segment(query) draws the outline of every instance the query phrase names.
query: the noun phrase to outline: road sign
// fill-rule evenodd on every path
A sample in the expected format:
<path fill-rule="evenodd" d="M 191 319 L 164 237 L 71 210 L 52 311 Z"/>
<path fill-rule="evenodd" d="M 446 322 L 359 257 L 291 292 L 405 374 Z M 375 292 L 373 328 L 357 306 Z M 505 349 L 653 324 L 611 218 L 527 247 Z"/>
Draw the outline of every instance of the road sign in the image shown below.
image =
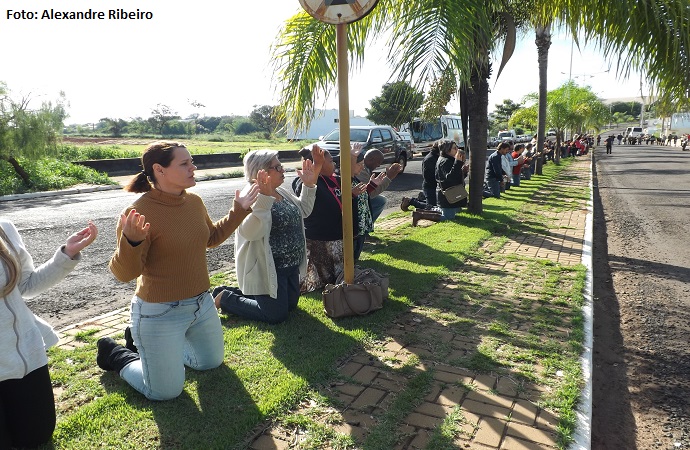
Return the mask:
<path fill-rule="evenodd" d="M 377 0 L 300 0 L 301 5 L 311 16 L 320 21 L 335 25 L 355 22 L 369 13 L 379 1 Z"/>

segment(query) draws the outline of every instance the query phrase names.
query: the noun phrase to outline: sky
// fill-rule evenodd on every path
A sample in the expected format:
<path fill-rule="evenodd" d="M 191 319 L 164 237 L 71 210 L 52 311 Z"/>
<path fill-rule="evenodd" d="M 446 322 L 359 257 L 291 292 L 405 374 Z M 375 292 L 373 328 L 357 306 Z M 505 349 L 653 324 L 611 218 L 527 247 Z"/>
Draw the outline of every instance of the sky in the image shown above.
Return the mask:
<path fill-rule="evenodd" d="M 147 118 L 158 104 L 166 105 L 183 117 L 196 113 L 207 116 L 248 115 L 255 105 L 276 104 L 278 100 L 270 63 L 270 48 L 285 20 L 302 9 L 298 0 L 231 1 L 199 0 L 192 2 L 153 0 L 3 0 L 0 21 L 0 40 L 3 44 L 0 80 L 6 83 L 14 98 L 30 97 L 35 107 L 42 101 L 55 100 L 63 91 L 69 104 L 66 124 L 96 122 L 105 117 L 129 120 L 135 117 Z M 588 84 L 601 98 L 640 97 L 640 74 L 634 74 L 627 80 L 615 78 L 615 60 L 608 64 L 594 48 L 574 49 L 571 67 L 571 39 L 556 35 L 549 54 L 548 89 L 554 89 L 571 77 L 580 85 Z M 489 112 L 506 98 L 519 103 L 525 95 L 538 90 L 538 71 L 533 32 L 522 38 L 499 80 L 490 80 Z M 369 100 L 379 95 L 383 84 L 390 81 L 385 49 L 380 45 L 369 49 L 362 69 L 349 78 L 349 105 L 356 115 L 365 115 Z M 51 9 L 55 12 L 87 11 L 104 12 L 105 20 L 73 20 L 41 18 Z M 150 13 L 150 19 L 109 19 L 109 10 Z M 316 107 L 338 108 L 337 94 L 329 99 L 318 101 Z M 455 99 L 447 107 L 452 113 L 460 109 Z M 192 102 L 201 103 L 204 107 L 193 108 Z"/>

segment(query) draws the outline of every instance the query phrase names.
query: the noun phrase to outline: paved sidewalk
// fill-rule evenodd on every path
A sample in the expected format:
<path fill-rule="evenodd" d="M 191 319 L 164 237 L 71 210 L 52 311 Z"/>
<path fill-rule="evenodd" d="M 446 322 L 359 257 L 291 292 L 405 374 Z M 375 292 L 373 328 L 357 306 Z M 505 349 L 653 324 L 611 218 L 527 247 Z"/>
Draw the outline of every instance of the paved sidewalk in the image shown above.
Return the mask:
<path fill-rule="evenodd" d="M 480 373 L 434 361 L 430 349 L 422 344 L 426 341 L 434 340 L 450 347 L 451 355 L 464 354 L 478 343 L 438 321 L 432 323 L 420 313 L 424 306 L 417 306 L 397 320 L 386 335 L 390 337 L 382 346 L 355 354 L 338 367 L 339 376 L 320 391 L 337 405 L 322 413 L 324 427 L 336 433 L 348 435 L 360 442 L 367 437 L 393 403 L 401 401 L 412 379 L 433 372 L 428 392 L 413 410 L 397 422 L 398 450 L 426 448 L 435 429 L 451 416 L 461 430 L 450 444 L 454 448 L 491 449 L 557 449 L 557 417 L 539 406 L 540 396 L 548 387 L 519 382 L 511 376 Z M 586 223 L 590 212 L 588 200 L 574 199 L 570 208 L 548 212 L 552 225 L 548 236 L 514 234 L 497 250 L 490 241 L 484 247 L 484 251 L 508 255 L 512 254 L 550 261 L 564 266 L 591 265 L 587 260 L 591 255 L 585 242 Z M 74 335 L 96 329 L 96 336 L 121 335 L 129 320 L 129 311 L 124 309 L 60 330 L 60 347 L 71 348 L 81 345 Z M 304 438 L 304 430 L 283 427 L 278 423 L 268 423 L 249 441 L 251 450 L 296 449 Z M 591 157 L 580 157 L 554 181 L 553 188 L 565 187 L 586 190 L 590 184 L 591 170 Z M 469 261 L 462 270 L 483 273 L 495 270 L 513 273 L 518 271 L 520 262 L 506 258 L 490 267 L 481 261 Z M 458 284 L 452 279 L 441 280 L 430 297 L 452 297 L 458 295 Z M 415 366 L 413 373 L 406 375 L 391 369 L 393 364 L 399 366 L 411 361 Z M 586 417 L 579 433 L 586 442 L 575 447 L 586 448 L 589 443 L 589 424 Z M 378 227 L 394 228 L 410 218 L 383 219 Z M 295 413 L 309 414 L 316 406 L 305 401 Z M 504 293 L 494 292 L 490 296 L 504 295 L 503 302 L 508 298 Z M 542 199 L 538 194 L 535 202 L 546 201 L 546 193 Z M 431 225 L 420 220 L 421 227 Z"/>

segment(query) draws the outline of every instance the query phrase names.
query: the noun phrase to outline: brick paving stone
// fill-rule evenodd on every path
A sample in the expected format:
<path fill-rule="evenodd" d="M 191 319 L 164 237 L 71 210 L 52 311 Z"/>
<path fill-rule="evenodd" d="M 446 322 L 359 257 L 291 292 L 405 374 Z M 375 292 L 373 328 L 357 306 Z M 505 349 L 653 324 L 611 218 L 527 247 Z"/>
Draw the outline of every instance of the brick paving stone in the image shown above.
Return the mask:
<path fill-rule="evenodd" d="M 334 426 L 334 430 L 338 433 L 345 435 L 350 436 L 359 442 L 363 442 L 365 440 L 368 433 L 366 430 L 358 426 L 354 426 L 345 423 Z"/>
<path fill-rule="evenodd" d="M 514 380 L 509 377 L 501 377 L 498 382 L 496 389 L 496 391 L 500 394 L 508 396 L 517 396 L 517 385 Z"/>
<path fill-rule="evenodd" d="M 551 446 L 555 446 L 557 437 L 555 432 L 542 429 L 522 424 L 512 422 L 508 424 L 507 435 L 525 440 L 547 445 Z"/>
<path fill-rule="evenodd" d="M 494 418 L 506 419 L 510 413 L 510 409 L 471 400 L 466 400 L 460 405 L 463 409 L 481 416 L 493 417 Z"/>
<path fill-rule="evenodd" d="M 472 391 L 467 394 L 466 399 L 484 403 L 510 409 L 513 406 L 514 400 L 513 398 L 505 397 L 499 395 L 495 395 L 489 392 L 485 391 Z"/>
<path fill-rule="evenodd" d="M 355 363 L 351 362 L 349 362 L 339 369 L 339 372 L 343 375 L 348 377 L 352 377 L 358 371 L 363 367 L 362 364 Z"/>
<path fill-rule="evenodd" d="M 474 437 L 473 441 L 479 443 L 497 448 L 501 441 L 506 424 L 505 422 L 494 418 L 483 418 L 479 424 L 479 428 Z"/>
<path fill-rule="evenodd" d="M 467 384 L 472 381 L 472 377 L 444 371 L 442 370 L 436 370 L 433 377 L 435 380 L 448 383 L 463 383 Z"/>
<path fill-rule="evenodd" d="M 541 428 L 550 429 L 554 429 L 558 423 L 558 419 L 555 415 L 550 412 L 546 410 L 540 410 L 537 419 L 537 426 Z"/>
<path fill-rule="evenodd" d="M 427 444 L 428 444 L 432 434 L 425 430 L 420 430 L 415 436 L 411 442 L 410 442 L 409 446 L 414 449 L 422 449 L 426 448 Z"/>
<path fill-rule="evenodd" d="M 414 412 L 411 413 L 404 419 L 405 423 L 415 427 L 427 429 L 433 429 L 439 425 L 442 421 L 442 418 L 434 417 Z"/>
<path fill-rule="evenodd" d="M 283 450 L 289 448 L 289 443 L 273 436 L 267 435 L 262 435 L 252 443 L 250 448 L 253 450 Z"/>
<path fill-rule="evenodd" d="M 390 392 L 396 393 L 399 392 L 405 388 L 405 384 L 379 376 L 373 381 L 371 385 L 377 387 L 381 388 Z"/>
<path fill-rule="evenodd" d="M 418 406 L 415 410 L 415 412 L 436 417 L 443 418 L 450 414 L 454 408 L 451 406 L 428 402 L 424 402 Z"/>
<path fill-rule="evenodd" d="M 496 377 L 488 375 L 479 375 L 474 379 L 474 383 L 477 389 L 484 390 L 489 390 L 493 389 L 493 388 L 496 383 Z"/>
<path fill-rule="evenodd" d="M 372 382 L 377 376 L 380 372 L 380 369 L 370 366 L 364 366 L 351 377 L 356 381 L 363 384 L 368 384 Z"/>
<path fill-rule="evenodd" d="M 361 427 L 365 429 L 370 429 L 377 424 L 377 420 L 371 414 L 367 414 L 354 410 L 348 409 L 342 413 L 342 418 L 343 422 L 351 425 Z"/>
<path fill-rule="evenodd" d="M 442 384 L 438 382 L 433 382 L 429 391 L 429 392 L 424 398 L 425 401 L 434 402 L 437 398 L 439 395 L 442 389 Z"/>
<path fill-rule="evenodd" d="M 341 385 L 336 385 L 335 388 L 342 393 L 353 397 L 358 395 L 365 389 L 362 386 L 356 385 L 350 383 L 346 383 Z"/>
<path fill-rule="evenodd" d="M 363 409 L 376 406 L 379 402 L 388 392 L 378 389 L 368 387 L 358 396 L 352 404 L 351 406 L 359 409 Z"/>
<path fill-rule="evenodd" d="M 537 416 L 538 408 L 535 404 L 526 400 L 517 400 L 513 408 L 511 415 L 511 420 L 515 422 L 523 423 L 529 425 L 534 425 L 536 421 Z"/>
<path fill-rule="evenodd" d="M 456 406 L 461 404 L 464 398 L 467 393 L 467 390 L 461 387 L 457 386 L 452 386 L 443 390 L 440 394 L 437 401 L 439 404 L 452 406 Z"/>

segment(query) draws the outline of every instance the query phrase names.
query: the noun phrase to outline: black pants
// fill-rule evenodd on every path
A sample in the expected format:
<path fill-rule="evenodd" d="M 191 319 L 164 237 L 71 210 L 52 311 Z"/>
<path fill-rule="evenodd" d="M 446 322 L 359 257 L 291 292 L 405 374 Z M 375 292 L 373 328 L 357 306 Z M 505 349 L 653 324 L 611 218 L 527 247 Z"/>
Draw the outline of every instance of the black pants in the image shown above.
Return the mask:
<path fill-rule="evenodd" d="M 0 450 L 5 450 L 11 447 L 26 448 L 36 447 L 50 441 L 56 424 L 55 406 L 48 366 L 46 365 L 29 373 L 24 378 L 0 381 Z"/>

